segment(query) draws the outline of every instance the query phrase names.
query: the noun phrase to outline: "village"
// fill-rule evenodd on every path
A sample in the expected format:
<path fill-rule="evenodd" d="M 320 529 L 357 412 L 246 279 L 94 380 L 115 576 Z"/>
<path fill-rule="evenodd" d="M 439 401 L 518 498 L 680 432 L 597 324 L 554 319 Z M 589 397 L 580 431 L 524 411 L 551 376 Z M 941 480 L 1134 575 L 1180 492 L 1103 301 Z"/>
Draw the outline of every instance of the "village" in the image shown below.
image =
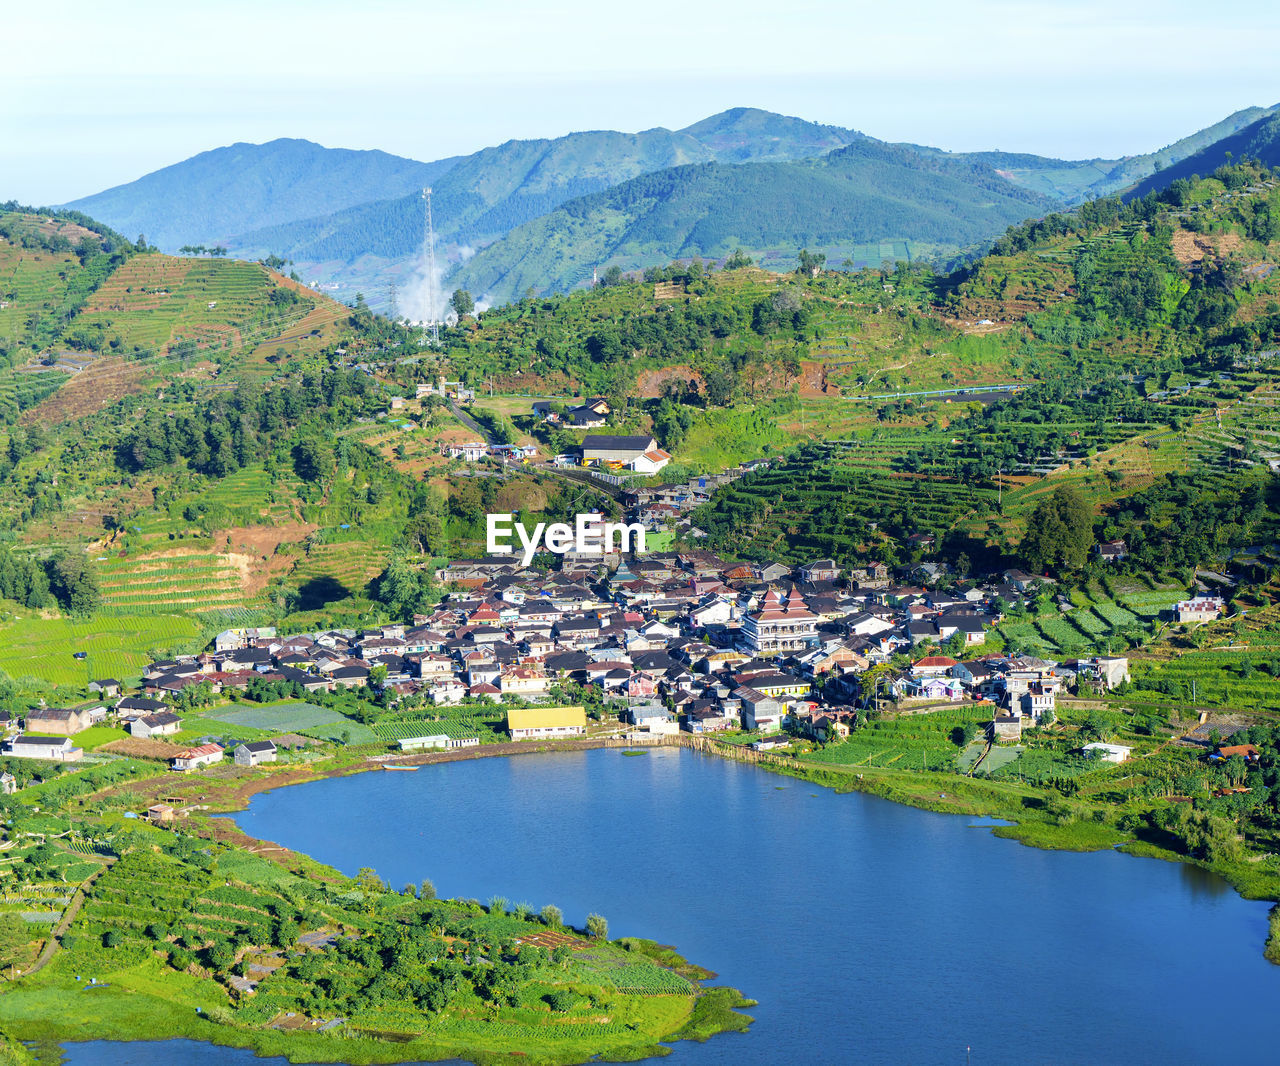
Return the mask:
<path fill-rule="evenodd" d="M 144 740 L 167 742 L 170 769 L 182 773 L 230 760 L 246 767 L 277 760 L 279 749 L 316 742 L 293 736 L 237 742 L 212 733 L 185 747 L 173 742 L 197 692 L 204 702 L 251 699 L 265 687 L 303 699 L 343 693 L 374 702 L 401 726 L 385 747 L 402 753 L 472 747 L 498 740 L 540 740 L 607 735 L 637 740 L 681 733 L 727 737 L 762 752 L 801 739 L 822 744 L 839 741 L 888 706 L 900 714 L 918 714 L 963 705 L 985 708 L 989 744 L 1017 743 L 1025 728 L 1053 721 L 1057 699 L 1067 692 L 1103 693 L 1128 679 L 1128 658 L 1103 654 L 1059 662 L 983 647 L 1002 614 L 1039 595 L 1046 580 L 1013 569 L 979 582 L 898 583 L 904 577 L 946 576 L 918 568 L 893 572 L 881 562 L 848 571 L 826 558 L 798 566 L 726 560 L 704 550 L 639 554 L 566 552 L 555 569 L 523 565 L 512 555 L 451 561 L 434 575 L 448 592 L 434 610 L 405 624 L 283 635 L 270 628 L 226 629 L 200 654 L 151 663 L 135 692 L 110 677 L 89 684 L 91 699 L 79 707 L 32 710 L 21 725 L 10 722 L 6 756 L 73 763 L 85 756 L 73 738 L 93 726 L 111 723 Z M 694 490 L 679 487 L 631 493 L 631 517 L 645 521 L 669 520 L 654 507 L 678 509 Z M 1202 596 L 1169 608 L 1182 621 L 1218 617 L 1222 601 Z M 502 714 L 501 736 L 474 728 L 474 712 Z M 1095 743 L 1097 757 L 1119 762 L 1129 753 L 1123 746 Z"/>

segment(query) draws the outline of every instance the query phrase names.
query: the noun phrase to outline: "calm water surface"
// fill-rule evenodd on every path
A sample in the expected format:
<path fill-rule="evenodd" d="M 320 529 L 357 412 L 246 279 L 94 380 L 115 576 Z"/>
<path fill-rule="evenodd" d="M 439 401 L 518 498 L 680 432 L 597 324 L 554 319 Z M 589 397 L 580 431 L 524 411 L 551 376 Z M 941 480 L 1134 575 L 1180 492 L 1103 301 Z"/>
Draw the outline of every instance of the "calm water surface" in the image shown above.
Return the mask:
<path fill-rule="evenodd" d="M 595 910 L 609 918 L 611 935 L 645 935 L 670 944 L 759 1002 L 750 1033 L 676 1045 L 673 1064 L 918 1063 L 971 1063 L 1276 1063 L 1280 1058 L 1271 1020 L 1280 1004 L 1280 970 L 1262 959 L 1268 904 L 1244 901 L 1223 882 L 1190 868 L 1110 853 L 1048 853 L 994 837 L 969 819 L 923 812 L 862 795 L 842 795 L 746 766 L 671 748 L 631 757 L 609 750 L 483 759 L 424 768 L 416 773 L 367 773 L 259 795 L 236 819 L 246 832 L 308 853 L 351 874 L 370 864 L 395 887 L 430 876 L 441 895 L 558 904 L 575 925 Z M 161 1045 L 70 1045 L 73 1066 L 145 1066 L 206 1060 Z M 210 1066 L 241 1066 L 234 1053 L 211 1048 Z"/>

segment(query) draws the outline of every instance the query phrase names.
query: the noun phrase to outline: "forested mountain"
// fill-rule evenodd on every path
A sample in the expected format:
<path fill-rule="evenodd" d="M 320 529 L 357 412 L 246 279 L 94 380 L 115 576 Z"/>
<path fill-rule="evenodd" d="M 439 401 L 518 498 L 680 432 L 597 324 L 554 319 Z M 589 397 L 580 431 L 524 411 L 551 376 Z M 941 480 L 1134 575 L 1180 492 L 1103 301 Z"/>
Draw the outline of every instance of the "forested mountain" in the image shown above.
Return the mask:
<path fill-rule="evenodd" d="M 882 241 L 912 242 L 929 250 L 950 250 L 992 238 L 1009 225 L 1048 210 L 1052 201 L 1003 180 L 992 168 L 863 138 L 816 161 L 761 162 L 748 166 L 712 164 L 674 168 L 637 178 L 604 192 L 569 202 L 554 212 L 517 229 L 461 267 L 452 282 L 497 302 L 533 290 L 562 291 L 591 276 L 593 268 L 611 265 L 632 269 L 693 256 L 724 258 L 740 246 L 756 253 L 780 246 L 791 259 L 798 248 L 822 249 L 836 263 L 864 244 L 879 246 Z"/>
<path fill-rule="evenodd" d="M 1273 166 L 1280 164 L 1280 115 L 1273 110 L 1253 123 L 1148 177 L 1133 189 L 1131 195 L 1138 196 L 1168 188 L 1174 181 L 1189 179 L 1195 175 L 1206 176 L 1234 160 L 1251 159 Z"/>
<path fill-rule="evenodd" d="M 81 199 L 68 205 L 102 220 L 130 237 L 142 232 L 152 244 L 171 252 L 186 244 L 212 245 L 250 229 L 337 210 L 359 203 L 401 195 L 436 179 L 457 162 L 453 158 L 424 163 L 381 152 L 326 148 L 304 139 L 279 139 L 260 145 L 241 143 L 208 151 L 130 182 Z"/>
<path fill-rule="evenodd" d="M 283 256 L 346 300 L 363 290 L 375 307 L 384 308 L 389 284 L 411 282 L 422 241 L 421 186 L 431 184 L 441 260 L 458 275 L 449 282 L 495 298 L 567 287 L 590 277 L 596 266 L 641 266 L 679 256 L 727 254 L 739 245 L 776 266 L 803 245 L 819 246 L 832 260 L 864 264 L 923 255 L 948 258 L 962 248 L 985 241 L 1014 221 L 1117 191 L 1164 168 L 1143 190 L 1183 174 L 1177 163 L 1226 137 L 1240 155 L 1251 130 L 1277 109 L 1248 108 L 1155 153 L 1121 159 L 1063 160 L 1005 152 L 950 153 L 926 146 L 885 144 L 856 131 L 739 107 L 676 130 L 580 132 L 553 139 L 515 140 L 461 158 L 422 163 L 377 152 L 351 152 L 294 140 L 219 148 L 74 204 L 128 234 L 142 233 L 162 248 L 223 243 L 241 257 Z M 1211 171 L 1221 162 L 1228 143 L 1215 161 L 1197 158 L 1186 173 Z M 732 173 L 734 163 L 759 168 L 755 173 Z M 475 262 L 466 262 L 477 247 L 486 249 Z M 839 149 L 828 162 L 806 164 Z M 650 174 L 655 179 L 621 187 Z"/>
<path fill-rule="evenodd" d="M 660 128 L 633 134 L 605 131 L 574 133 L 557 139 L 515 140 L 467 156 L 433 185 L 433 207 L 437 234 L 442 241 L 469 247 L 487 244 L 520 225 L 546 214 L 567 200 L 602 190 L 635 176 L 686 163 L 805 158 L 821 154 L 862 136 L 854 132 L 752 109 L 736 109 L 709 118 L 678 132 Z M 233 246 L 245 253 L 260 254 L 271 251 L 308 264 L 350 259 L 366 254 L 394 259 L 415 255 L 422 242 L 422 204 L 417 194 L 360 206 L 329 215 L 243 233 Z"/>

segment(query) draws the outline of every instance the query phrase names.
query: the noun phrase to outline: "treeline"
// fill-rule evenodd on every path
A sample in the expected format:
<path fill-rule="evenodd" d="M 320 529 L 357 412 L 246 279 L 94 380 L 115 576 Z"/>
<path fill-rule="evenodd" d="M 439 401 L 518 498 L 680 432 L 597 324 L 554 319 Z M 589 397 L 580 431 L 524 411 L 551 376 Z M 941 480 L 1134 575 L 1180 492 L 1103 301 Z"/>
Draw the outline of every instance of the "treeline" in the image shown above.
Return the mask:
<path fill-rule="evenodd" d="M 84 555 L 59 552 L 44 561 L 13 553 L 8 547 L 0 545 L 0 597 L 34 609 L 44 609 L 55 605 L 74 613 L 89 613 L 100 604 L 100 591 L 96 577 Z"/>

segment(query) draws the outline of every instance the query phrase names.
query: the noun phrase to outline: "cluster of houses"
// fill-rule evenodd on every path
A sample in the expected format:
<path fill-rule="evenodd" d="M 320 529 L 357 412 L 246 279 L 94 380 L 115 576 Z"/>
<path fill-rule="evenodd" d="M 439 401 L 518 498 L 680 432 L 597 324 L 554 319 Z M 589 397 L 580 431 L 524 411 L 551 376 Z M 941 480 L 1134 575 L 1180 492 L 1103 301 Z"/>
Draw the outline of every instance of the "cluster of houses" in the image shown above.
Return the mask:
<path fill-rule="evenodd" d="M 84 758 L 84 750 L 74 745 L 72 737 L 94 726 L 111 724 L 123 727 L 133 736 L 149 739 L 177 734 L 181 729 L 181 718 L 163 701 L 146 697 L 122 696 L 120 683 L 112 678 L 91 682 L 91 691 L 107 699 L 72 708 L 41 707 L 27 712 L 20 727 L 6 716 L 3 754 L 8 757 L 61 762 L 78 762 Z M 186 771 L 221 762 L 226 750 L 216 743 L 205 743 L 195 747 L 175 750 L 169 762 L 173 770 Z M 236 764 L 252 766 L 277 759 L 277 745 L 271 740 L 240 743 L 229 750 Z"/>
<path fill-rule="evenodd" d="M 525 567 L 512 555 L 454 561 L 436 573 L 450 592 L 433 610 L 406 623 L 282 636 L 270 628 L 225 630 L 205 653 L 150 664 L 137 695 L 125 695 L 111 678 L 93 683 L 100 703 L 30 712 L 24 733 L 9 741 L 8 755 L 73 760 L 82 754 L 71 742 L 77 732 L 111 719 L 141 738 L 169 737 L 182 729 L 173 701 L 191 686 L 206 685 L 213 694 L 281 681 L 314 693 L 373 687 L 386 691 L 392 704 L 411 696 L 443 708 L 478 700 L 509 703 L 507 726 L 512 739 L 569 738 L 587 731 L 583 706 L 563 706 L 570 685 L 596 689 L 603 702 L 637 732 L 702 734 L 739 729 L 760 733 L 762 748 L 785 728 L 823 740 L 846 734 L 861 709 L 883 698 L 920 711 L 965 700 L 989 705 L 994 740 L 1018 740 L 1026 724 L 1043 722 L 1065 687 L 1107 690 L 1128 679 L 1128 659 L 1104 655 L 1057 663 L 1024 655 L 983 653 L 987 632 L 1008 605 L 1038 595 L 1038 579 L 1013 569 L 979 584 L 901 584 L 884 564 L 872 563 L 850 570 L 824 558 L 796 566 L 727 560 L 705 550 L 624 556 L 563 556 L 554 572 Z M 400 741 L 403 750 L 472 746 L 480 741 L 474 733 L 424 726 L 424 734 Z M 221 762 L 229 753 L 215 743 L 174 751 L 173 768 L 187 770 Z M 238 764 L 251 765 L 277 757 L 274 743 L 237 745 L 230 753 Z M 1217 613 L 1222 601 L 1199 596 L 1174 608 Z M 865 683 L 864 672 L 884 663 L 873 686 Z"/>
<path fill-rule="evenodd" d="M 216 692 L 246 687 L 255 680 L 292 682 L 311 692 L 375 686 L 390 688 L 393 700 L 415 694 L 441 708 L 481 699 L 534 705 L 510 710 L 508 726 L 513 739 L 578 735 L 586 729 L 582 707 L 560 707 L 558 685 L 592 686 L 638 730 L 702 733 L 731 729 L 775 733 L 787 724 L 821 738 L 846 731 L 858 704 L 879 696 L 928 705 L 967 699 L 990 700 L 998 718 L 1039 720 L 1068 681 L 1111 687 L 1127 675 L 1127 660 L 1103 657 L 1062 664 L 1021 657 L 981 655 L 987 626 L 998 620 L 997 602 L 1021 594 L 1007 582 L 948 591 L 890 584 L 888 569 L 876 564 L 847 573 L 830 559 L 797 566 L 730 562 L 708 552 L 690 551 L 619 559 L 611 571 L 597 558 L 565 558 L 556 572 L 526 569 L 512 556 L 454 561 L 436 574 L 452 590 L 433 612 L 406 624 L 283 636 L 271 630 L 225 630 L 205 654 L 153 665 L 143 680 L 146 698 L 164 700 L 191 685 L 207 684 Z M 870 667 L 914 651 L 926 640 L 973 652 L 969 657 L 923 656 L 908 670 L 887 677 L 884 691 L 865 693 L 859 676 Z M 477 744 L 476 737 L 441 733 L 402 740 L 403 749 Z"/>
<path fill-rule="evenodd" d="M 442 445 L 442 454 L 452 459 L 461 459 L 474 462 L 491 456 L 507 462 L 521 462 L 537 456 L 537 448 L 533 445 L 505 444 L 492 444 L 482 441 L 451 443 Z"/>

